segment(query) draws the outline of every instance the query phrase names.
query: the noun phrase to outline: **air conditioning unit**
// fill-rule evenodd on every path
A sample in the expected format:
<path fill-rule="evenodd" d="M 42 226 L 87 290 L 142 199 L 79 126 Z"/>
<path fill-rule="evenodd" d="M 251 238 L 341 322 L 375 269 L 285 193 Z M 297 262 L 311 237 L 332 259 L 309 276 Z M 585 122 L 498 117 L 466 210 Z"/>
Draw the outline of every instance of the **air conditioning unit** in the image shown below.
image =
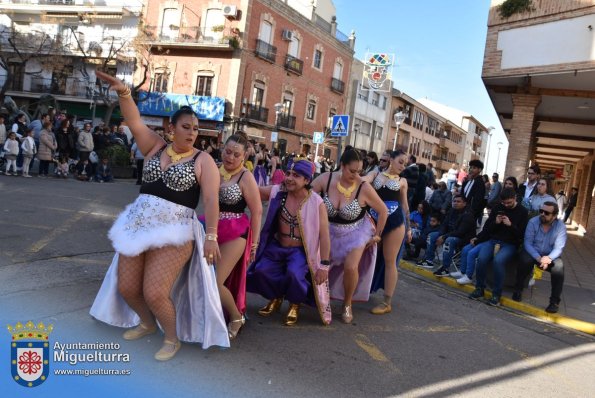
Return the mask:
<path fill-rule="evenodd" d="M 238 13 L 237 6 L 235 5 L 224 5 L 222 9 L 222 12 L 225 17 L 232 18 L 236 18 Z"/>
<path fill-rule="evenodd" d="M 289 30 L 283 30 L 282 33 L 282 39 L 288 41 L 292 41 L 293 37 L 293 31 Z"/>

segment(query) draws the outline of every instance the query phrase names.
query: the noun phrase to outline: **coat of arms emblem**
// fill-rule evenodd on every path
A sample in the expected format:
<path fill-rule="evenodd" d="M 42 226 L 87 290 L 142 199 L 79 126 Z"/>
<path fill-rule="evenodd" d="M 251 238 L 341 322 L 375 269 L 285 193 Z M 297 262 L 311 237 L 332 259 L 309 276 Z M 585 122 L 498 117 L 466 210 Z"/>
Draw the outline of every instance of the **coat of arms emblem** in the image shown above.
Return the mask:
<path fill-rule="evenodd" d="M 8 331 L 12 334 L 11 349 L 11 371 L 13 380 L 19 384 L 26 387 L 36 387 L 45 381 L 49 374 L 49 335 L 53 329 L 53 325 L 44 325 L 43 321 L 36 325 L 30 320 L 24 325 L 19 322 L 14 326 L 8 325 Z"/>

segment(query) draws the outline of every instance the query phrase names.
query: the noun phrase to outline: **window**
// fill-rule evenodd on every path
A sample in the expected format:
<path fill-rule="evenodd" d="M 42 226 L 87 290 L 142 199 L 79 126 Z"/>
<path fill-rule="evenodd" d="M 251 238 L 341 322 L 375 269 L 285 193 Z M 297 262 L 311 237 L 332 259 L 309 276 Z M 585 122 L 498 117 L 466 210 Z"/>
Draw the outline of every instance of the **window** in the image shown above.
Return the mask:
<path fill-rule="evenodd" d="M 218 28 L 225 25 L 225 18 L 223 14 L 221 9 L 217 8 L 211 8 L 207 9 L 203 35 L 207 38 L 208 36 L 214 40 L 223 38 L 223 31 L 219 30 Z"/>
<path fill-rule="evenodd" d="M 333 76 L 335 79 L 342 80 L 343 69 L 343 65 L 339 62 L 336 62 L 334 67 Z"/>
<path fill-rule="evenodd" d="M 376 132 L 375 134 L 377 139 L 381 139 L 382 138 L 383 128 L 380 126 L 376 126 Z"/>
<path fill-rule="evenodd" d="M 430 134 L 434 136 L 438 136 L 439 129 L 439 125 L 438 121 L 430 117 L 428 117 L 428 123 L 427 123 L 425 131 Z"/>
<path fill-rule="evenodd" d="M 318 69 L 322 69 L 322 51 L 317 49 L 316 49 L 314 53 L 314 55 L 313 66 Z"/>
<path fill-rule="evenodd" d="M 421 130 L 423 130 L 424 118 L 424 114 L 416 110 L 415 109 L 413 116 L 413 126 L 418 129 Z"/>
<path fill-rule="evenodd" d="M 370 91 L 363 89 L 359 84 L 358 86 L 358 98 L 366 102 L 368 102 L 368 92 Z"/>
<path fill-rule="evenodd" d="M 292 57 L 299 58 L 299 56 L 300 40 L 294 35 L 292 39 L 289 44 L 288 50 L 288 54 L 292 56 Z"/>
<path fill-rule="evenodd" d="M 310 120 L 314 120 L 315 119 L 316 109 L 316 101 L 312 100 L 309 100 L 308 103 L 307 107 L 306 118 Z"/>
<path fill-rule="evenodd" d="M 378 106 L 379 104 L 379 95 L 375 90 L 372 95 L 372 104 Z"/>
<path fill-rule="evenodd" d="M 271 23 L 267 21 L 262 21 L 259 34 L 259 38 L 260 40 L 269 44 L 272 44 L 272 32 L 273 28 Z"/>
<path fill-rule="evenodd" d="M 259 108 L 263 105 L 262 104 L 264 97 L 264 86 L 265 88 L 264 82 L 258 81 L 256 81 L 253 88 L 252 97 L 252 104 L 255 108 Z"/>
<path fill-rule="evenodd" d="M 384 110 L 386 109 L 387 100 L 386 97 L 385 97 L 381 95 L 379 98 L 380 98 L 379 107 Z"/>
<path fill-rule="evenodd" d="M 212 89 L 213 75 L 198 75 L 197 77 L 196 86 L 195 90 L 194 95 L 201 96 L 212 96 Z"/>
<path fill-rule="evenodd" d="M 178 37 L 179 27 L 179 14 L 177 8 L 165 8 L 163 11 L 160 36 L 165 39 L 175 39 Z"/>
<path fill-rule="evenodd" d="M 293 102 L 293 93 L 286 91 L 283 96 L 283 100 L 282 103 L 283 105 L 282 110 L 282 114 L 286 116 L 292 115 L 291 114 Z"/>
<path fill-rule="evenodd" d="M 163 92 L 168 93 L 168 89 L 169 71 L 160 71 L 154 73 L 152 80 L 151 79 L 150 91 L 159 92 Z"/>

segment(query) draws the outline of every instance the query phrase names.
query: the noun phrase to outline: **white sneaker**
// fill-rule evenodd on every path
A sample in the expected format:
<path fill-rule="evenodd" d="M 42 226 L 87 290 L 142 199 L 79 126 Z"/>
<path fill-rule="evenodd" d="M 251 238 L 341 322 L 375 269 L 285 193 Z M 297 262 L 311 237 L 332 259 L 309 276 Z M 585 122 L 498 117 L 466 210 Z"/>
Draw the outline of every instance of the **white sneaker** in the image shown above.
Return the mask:
<path fill-rule="evenodd" d="M 463 275 L 462 277 L 456 280 L 457 283 L 463 285 L 467 284 L 471 284 L 472 282 L 471 278 L 470 280 L 467 275 Z"/>
<path fill-rule="evenodd" d="M 457 272 L 453 272 L 449 274 L 450 276 L 451 277 L 457 279 L 462 277 L 464 275 L 459 271 L 455 271 Z"/>

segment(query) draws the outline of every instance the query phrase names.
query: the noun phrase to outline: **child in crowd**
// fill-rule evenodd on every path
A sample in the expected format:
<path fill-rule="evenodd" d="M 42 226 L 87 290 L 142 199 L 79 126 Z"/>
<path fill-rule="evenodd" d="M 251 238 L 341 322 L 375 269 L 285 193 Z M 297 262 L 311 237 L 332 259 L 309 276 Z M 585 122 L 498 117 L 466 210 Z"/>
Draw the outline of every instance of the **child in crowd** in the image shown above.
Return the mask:
<path fill-rule="evenodd" d="M 76 167 L 76 171 L 77 175 L 76 176 L 77 180 L 82 181 L 91 181 L 92 173 L 92 164 L 88 161 L 90 160 L 85 159 L 83 162 L 79 162 Z"/>
<path fill-rule="evenodd" d="M 17 169 L 16 162 L 17 156 L 19 152 L 19 143 L 17 139 L 16 133 L 12 132 L 8 133 L 8 138 L 4 144 L 5 157 L 6 161 L 6 175 L 17 175 Z M 13 173 L 10 172 L 11 165 L 13 168 Z"/>
<path fill-rule="evenodd" d="M 429 217 L 429 221 L 423 230 L 422 229 L 418 236 L 414 238 L 410 244 L 407 244 L 407 251 L 406 260 L 416 260 L 419 256 L 421 249 L 427 249 L 427 238 L 430 233 L 439 231 L 440 227 L 441 219 L 441 215 L 438 213 L 434 213 Z"/>
<path fill-rule="evenodd" d="M 102 159 L 101 163 L 97 166 L 97 170 L 95 178 L 95 181 L 100 183 L 107 182 L 113 182 L 113 177 L 110 166 L 109 166 L 107 158 L 102 158 Z"/>
<path fill-rule="evenodd" d="M 32 136 L 33 134 L 33 128 L 26 128 L 24 133 L 24 137 L 22 141 L 21 146 L 23 157 L 23 161 L 22 176 L 27 178 L 32 177 L 29 173 L 30 164 L 34 156 L 37 152 L 37 148 L 34 140 Z"/>
<path fill-rule="evenodd" d="M 55 173 L 56 173 L 56 177 L 68 178 L 68 172 L 69 168 L 68 161 L 68 156 L 64 155 L 62 155 L 61 154 L 59 163 L 56 168 Z"/>

